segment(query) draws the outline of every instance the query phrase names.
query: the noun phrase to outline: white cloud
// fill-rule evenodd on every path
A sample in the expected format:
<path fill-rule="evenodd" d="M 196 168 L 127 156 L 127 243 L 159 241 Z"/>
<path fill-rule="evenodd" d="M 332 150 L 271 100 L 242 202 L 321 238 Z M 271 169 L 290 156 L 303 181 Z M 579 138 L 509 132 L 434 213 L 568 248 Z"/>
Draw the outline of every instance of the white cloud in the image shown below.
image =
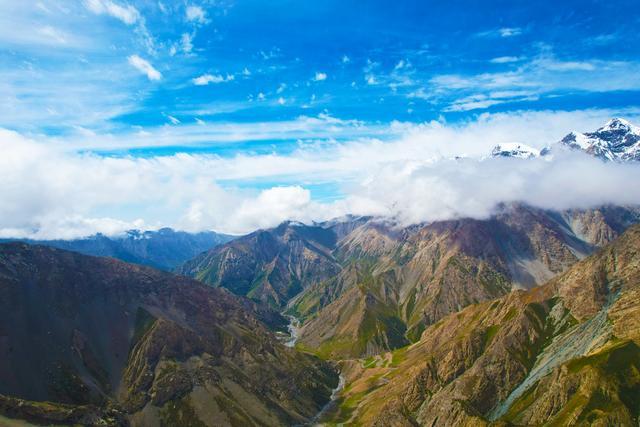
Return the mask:
<path fill-rule="evenodd" d="M 130 5 L 122 5 L 110 0 L 85 0 L 84 3 L 87 9 L 96 14 L 107 14 L 119 20 L 128 25 L 134 25 L 140 18 L 140 13 L 136 8 Z"/>
<path fill-rule="evenodd" d="M 410 66 L 411 65 L 407 62 L 409 61 L 401 60 L 395 65 L 394 70 L 400 70 L 406 67 Z"/>
<path fill-rule="evenodd" d="M 69 238 L 84 236 L 98 232 L 113 234 L 135 227 L 155 228 L 163 224 L 170 224 L 183 229 L 192 230 L 216 228 L 239 233 L 248 231 L 256 227 L 271 226 L 289 218 L 309 221 L 314 211 L 309 191 L 299 186 L 278 186 L 258 192 L 222 188 L 216 182 L 217 170 L 209 169 L 221 159 L 183 154 L 172 156 L 149 158 L 108 158 L 85 154 L 68 153 L 23 137 L 16 133 L 0 129 L 0 146 L 8 155 L 0 157 L 0 196 L 5 201 L 0 207 L 0 237 Z M 133 214 L 121 219 L 123 207 L 158 215 L 153 221 L 143 221 Z"/>
<path fill-rule="evenodd" d="M 202 7 L 195 5 L 191 5 L 187 7 L 185 12 L 187 21 L 194 22 L 202 24 L 206 24 L 208 21 L 206 15 L 206 13 Z"/>
<path fill-rule="evenodd" d="M 517 62 L 521 60 L 522 59 L 521 57 L 513 56 L 500 56 L 502 57 L 497 57 L 490 60 L 491 63 L 500 64 Z"/>
<path fill-rule="evenodd" d="M 192 52 L 193 46 L 193 37 L 191 34 L 187 33 L 183 33 L 181 37 L 181 44 L 183 52 L 188 53 Z"/>
<path fill-rule="evenodd" d="M 500 203 L 523 202 L 540 208 L 553 209 L 586 208 L 608 203 L 633 204 L 640 202 L 640 188 L 631 189 L 622 183 L 640 179 L 640 167 L 633 165 L 606 164 L 585 154 L 571 153 L 559 153 L 553 161 L 542 160 L 491 159 L 483 161 L 468 159 L 445 161 L 430 164 L 424 163 L 388 165 L 364 183 L 355 193 L 361 200 L 367 200 L 371 208 L 406 225 L 427 221 L 433 221 L 467 217 L 486 218 L 493 213 Z"/>
<path fill-rule="evenodd" d="M 315 81 L 323 81 L 327 79 L 327 74 L 322 72 L 316 72 L 314 78 Z"/>
<path fill-rule="evenodd" d="M 558 71 L 592 71 L 596 69 L 596 65 L 588 62 L 566 61 L 563 62 L 561 61 L 548 60 L 543 62 L 547 68 L 551 70 Z"/>
<path fill-rule="evenodd" d="M 503 28 L 500 28 L 498 31 L 501 37 L 511 37 L 516 36 L 522 34 L 522 29 L 520 28 L 512 28 L 507 27 Z"/>
<path fill-rule="evenodd" d="M 52 40 L 58 44 L 67 44 L 69 36 L 61 30 L 48 25 L 43 27 L 42 27 L 37 30 L 42 36 Z"/>
<path fill-rule="evenodd" d="M 181 121 L 175 117 L 170 115 L 168 115 L 166 116 L 173 125 L 177 125 L 181 123 Z"/>
<path fill-rule="evenodd" d="M 427 84 L 431 89 L 430 94 L 432 99 L 441 101 L 454 97 L 447 110 L 456 110 L 463 100 L 471 96 L 487 95 L 492 91 L 529 92 L 534 99 L 559 91 L 605 92 L 620 90 L 640 90 L 640 74 L 636 72 L 639 64 L 635 62 L 594 60 L 588 61 L 564 61 L 547 52 L 543 53 L 515 68 L 497 72 L 486 72 L 470 75 L 453 74 L 433 76 Z M 485 108 L 499 102 L 478 103 L 476 108 Z M 500 103 L 510 102 L 505 96 Z M 519 96 L 512 101 L 522 101 Z"/>
<path fill-rule="evenodd" d="M 131 65 L 142 73 L 146 75 L 149 80 L 156 81 L 161 79 L 162 77 L 161 73 L 156 69 L 146 60 L 137 55 L 132 55 L 127 58 L 130 65 Z"/>
<path fill-rule="evenodd" d="M 234 76 L 229 74 L 225 75 L 227 76 L 220 75 L 205 74 L 193 79 L 192 80 L 193 84 L 200 86 L 204 86 L 212 83 L 214 84 L 226 82 L 234 80 Z"/>

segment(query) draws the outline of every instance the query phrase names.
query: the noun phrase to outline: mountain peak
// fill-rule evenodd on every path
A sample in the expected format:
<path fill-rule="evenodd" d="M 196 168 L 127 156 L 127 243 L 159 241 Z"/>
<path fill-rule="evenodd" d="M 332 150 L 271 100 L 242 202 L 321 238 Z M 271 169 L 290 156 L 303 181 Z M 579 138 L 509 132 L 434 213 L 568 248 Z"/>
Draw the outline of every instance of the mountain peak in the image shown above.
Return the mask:
<path fill-rule="evenodd" d="M 599 128 L 596 132 L 617 131 L 621 130 L 628 132 L 632 132 L 637 129 L 636 127 L 626 120 L 621 118 L 613 118 L 607 122 L 603 127 Z"/>
<path fill-rule="evenodd" d="M 606 161 L 640 161 L 640 128 L 621 118 L 613 118 L 594 132 L 583 133 L 577 132 L 572 132 L 563 138 L 559 143 L 569 148 L 583 151 L 588 154 Z"/>

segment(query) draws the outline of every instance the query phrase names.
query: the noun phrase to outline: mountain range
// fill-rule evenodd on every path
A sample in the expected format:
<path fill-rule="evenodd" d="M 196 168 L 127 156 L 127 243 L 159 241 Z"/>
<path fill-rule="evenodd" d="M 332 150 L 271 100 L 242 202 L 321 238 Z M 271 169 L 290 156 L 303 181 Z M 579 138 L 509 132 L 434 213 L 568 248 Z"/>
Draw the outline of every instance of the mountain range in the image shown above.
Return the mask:
<path fill-rule="evenodd" d="M 563 149 L 578 150 L 605 161 L 625 162 L 630 161 L 640 161 L 640 128 L 621 118 L 613 118 L 594 132 L 583 133 L 573 131 L 554 144 L 538 150 L 525 144 L 515 143 L 505 143 L 495 146 L 491 152 L 491 157 L 509 157 L 526 159 L 549 156 L 556 150 Z"/>
<path fill-rule="evenodd" d="M 110 236 L 98 234 L 84 238 L 67 240 L 22 240 L 28 243 L 44 245 L 78 252 L 88 255 L 110 257 L 133 263 L 149 266 L 169 271 L 173 269 L 202 252 L 208 250 L 217 245 L 225 243 L 231 240 L 233 236 L 217 233 L 211 231 L 195 233 L 176 231 L 170 228 L 163 228 L 156 231 L 150 231 L 130 230 L 122 235 Z"/>
<path fill-rule="evenodd" d="M 287 222 L 273 229 L 261 230 L 212 249 L 181 266 L 177 271 L 216 287 L 225 287 L 237 294 L 285 311 L 303 321 L 297 346 L 326 358 L 365 357 L 416 342 L 425 328 L 449 314 L 472 304 L 500 297 L 516 289 L 528 289 L 540 285 L 615 238 L 632 224 L 640 221 L 640 210 L 636 208 L 606 206 L 598 209 L 553 212 L 516 204 L 504 207 L 491 218 L 484 220 L 463 219 L 431 223 L 402 228 L 376 218 L 352 218 L 309 226 Z"/>
<path fill-rule="evenodd" d="M 573 132 L 563 138 L 560 143 L 573 149 L 578 149 L 603 160 L 612 161 L 636 161 L 640 160 L 640 129 L 623 119 L 618 118 L 614 118 L 594 132 L 587 133 Z"/>

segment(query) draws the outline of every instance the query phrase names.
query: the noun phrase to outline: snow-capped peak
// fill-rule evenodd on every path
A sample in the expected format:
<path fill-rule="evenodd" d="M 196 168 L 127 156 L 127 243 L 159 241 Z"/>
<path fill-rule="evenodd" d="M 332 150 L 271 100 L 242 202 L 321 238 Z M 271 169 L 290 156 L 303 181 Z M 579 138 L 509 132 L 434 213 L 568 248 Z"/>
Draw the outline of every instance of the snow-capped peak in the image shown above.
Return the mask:
<path fill-rule="evenodd" d="M 636 127 L 626 120 L 621 118 L 614 118 L 609 120 L 605 125 L 596 131 L 597 132 L 618 131 L 622 130 L 627 132 L 638 133 L 640 132 L 640 128 Z"/>
<path fill-rule="evenodd" d="M 516 143 L 503 143 L 497 145 L 492 149 L 491 153 L 491 157 L 505 157 L 526 158 L 524 159 L 539 157 L 540 155 L 540 151 L 534 148 L 524 144 Z"/>
<path fill-rule="evenodd" d="M 606 161 L 636 161 L 640 160 L 640 129 L 622 118 L 615 118 L 610 120 L 603 126 L 594 132 L 586 133 L 572 132 L 563 138 L 559 143 L 572 149 L 578 149 Z"/>

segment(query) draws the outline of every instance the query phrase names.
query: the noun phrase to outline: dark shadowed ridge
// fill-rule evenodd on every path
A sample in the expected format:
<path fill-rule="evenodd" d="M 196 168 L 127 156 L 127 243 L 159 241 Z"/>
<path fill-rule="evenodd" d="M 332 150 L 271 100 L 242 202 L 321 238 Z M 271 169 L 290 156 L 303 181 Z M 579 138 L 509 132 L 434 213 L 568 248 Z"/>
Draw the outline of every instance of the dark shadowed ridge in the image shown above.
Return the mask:
<path fill-rule="evenodd" d="M 223 425 L 289 425 L 303 422 L 319 411 L 328 400 L 339 379 L 332 367 L 311 356 L 299 353 L 282 345 L 256 316 L 249 305 L 223 289 L 216 289 L 186 278 L 107 258 L 97 258 L 52 248 L 21 243 L 0 244 L 0 414 L 41 423 L 85 424 L 184 425 L 196 425 L 199 419 L 214 419 Z"/>

